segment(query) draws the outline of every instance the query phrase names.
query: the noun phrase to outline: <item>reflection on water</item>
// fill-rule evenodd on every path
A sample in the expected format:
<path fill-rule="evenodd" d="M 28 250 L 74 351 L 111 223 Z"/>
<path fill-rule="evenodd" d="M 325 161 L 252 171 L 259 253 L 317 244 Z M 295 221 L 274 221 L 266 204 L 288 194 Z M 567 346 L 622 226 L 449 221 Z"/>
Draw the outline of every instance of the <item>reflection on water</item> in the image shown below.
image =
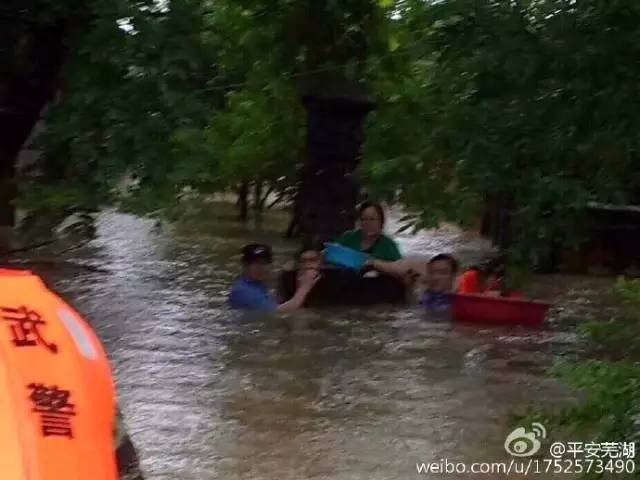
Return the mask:
<path fill-rule="evenodd" d="M 283 243 L 279 235 L 286 218 L 269 220 L 274 229 L 257 233 L 209 215 L 168 227 L 126 215 L 105 212 L 99 219 L 99 238 L 72 259 L 105 268 L 105 273 L 57 270 L 45 273 L 51 283 L 94 323 L 110 354 L 115 370 L 122 407 L 148 479 L 283 479 L 418 479 L 415 463 L 447 458 L 452 461 L 500 461 L 507 458 L 502 445 L 508 430 L 508 415 L 513 409 L 539 402 L 560 400 L 567 394 L 542 372 L 572 341 L 560 332 L 471 327 L 429 318 L 415 308 L 395 309 L 304 311 L 286 318 L 252 318 L 228 310 L 223 303 L 227 288 L 237 272 L 241 244 L 257 239 L 275 244 L 280 261 L 286 261 L 296 246 Z M 418 237 L 401 237 L 402 248 L 410 254 L 452 250 L 471 257 L 483 248 L 453 232 L 434 232 Z"/>

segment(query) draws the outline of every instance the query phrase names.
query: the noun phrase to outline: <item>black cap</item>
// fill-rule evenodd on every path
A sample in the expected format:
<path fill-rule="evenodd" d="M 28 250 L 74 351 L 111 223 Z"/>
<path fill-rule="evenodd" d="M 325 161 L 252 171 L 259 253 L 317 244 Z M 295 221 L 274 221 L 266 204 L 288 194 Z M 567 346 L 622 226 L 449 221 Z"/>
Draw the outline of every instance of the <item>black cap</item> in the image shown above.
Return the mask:
<path fill-rule="evenodd" d="M 271 248 L 267 245 L 254 243 L 245 246 L 242 250 L 242 264 L 251 264 L 260 262 L 267 263 L 272 263 L 272 253 Z"/>

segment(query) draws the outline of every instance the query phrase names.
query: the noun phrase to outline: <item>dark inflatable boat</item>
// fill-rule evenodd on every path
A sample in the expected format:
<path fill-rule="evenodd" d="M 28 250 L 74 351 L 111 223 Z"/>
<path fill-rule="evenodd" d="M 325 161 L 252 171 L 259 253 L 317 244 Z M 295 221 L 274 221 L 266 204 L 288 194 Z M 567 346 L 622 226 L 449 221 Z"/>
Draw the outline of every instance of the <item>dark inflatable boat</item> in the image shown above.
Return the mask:
<path fill-rule="evenodd" d="M 400 305 L 407 303 L 407 289 L 404 283 L 394 277 L 381 274 L 375 277 L 365 276 L 347 269 L 335 267 L 326 267 L 321 270 L 322 277 L 314 287 L 305 301 L 304 307 L 342 306 L 364 306 L 382 304 Z M 288 300 L 295 294 L 297 270 L 288 270 L 281 274 L 279 284 L 279 295 L 282 302 Z"/>

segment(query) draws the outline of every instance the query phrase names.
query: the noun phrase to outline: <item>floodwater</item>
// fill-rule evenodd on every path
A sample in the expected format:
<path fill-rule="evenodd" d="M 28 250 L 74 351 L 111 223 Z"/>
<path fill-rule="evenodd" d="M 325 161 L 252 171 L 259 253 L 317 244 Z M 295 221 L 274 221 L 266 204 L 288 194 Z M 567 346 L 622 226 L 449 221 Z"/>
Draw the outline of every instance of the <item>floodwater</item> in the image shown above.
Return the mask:
<path fill-rule="evenodd" d="M 562 402 L 570 398 L 567 390 L 544 372 L 555 359 L 576 347 L 574 336 L 556 329 L 532 330 L 467 326 L 430 318 L 417 308 L 335 309 L 299 312 L 286 318 L 254 318 L 231 311 L 225 306 L 225 293 L 238 271 L 239 249 L 247 241 L 260 240 L 274 244 L 279 263 L 288 260 L 297 247 L 280 239 L 287 217 L 275 214 L 264 222 L 265 228 L 243 227 L 211 212 L 168 225 L 107 211 L 98 218 L 98 237 L 87 246 L 66 254 L 66 260 L 102 269 L 95 271 L 67 267 L 46 269 L 45 278 L 93 323 L 108 350 L 114 366 L 121 405 L 131 437 L 139 451 L 146 478 L 153 480 L 300 480 L 309 479 L 328 480 L 442 478 L 417 473 L 416 462 L 499 462 L 511 459 L 504 449 L 505 436 L 514 428 L 509 415 L 529 406 Z M 465 262 L 485 251 L 487 246 L 452 229 L 399 237 L 402 249 L 410 255 L 453 251 Z M 310 320 L 324 321 L 312 329 L 282 327 Z M 507 478 L 503 474 L 468 476 L 456 473 L 448 478 Z"/>

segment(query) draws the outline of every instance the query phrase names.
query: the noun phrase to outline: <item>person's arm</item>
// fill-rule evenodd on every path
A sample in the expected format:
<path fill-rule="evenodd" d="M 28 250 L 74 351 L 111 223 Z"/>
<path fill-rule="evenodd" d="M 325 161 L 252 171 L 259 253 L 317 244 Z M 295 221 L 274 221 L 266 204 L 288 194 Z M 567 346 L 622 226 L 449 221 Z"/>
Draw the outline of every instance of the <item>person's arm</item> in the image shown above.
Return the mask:
<path fill-rule="evenodd" d="M 367 263 L 367 265 L 373 268 L 381 273 L 389 275 L 396 277 L 400 279 L 404 279 L 411 270 L 405 261 L 401 260 L 393 261 L 387 261 L 374 259 L 370 259 Z"/>
<path fill-rule="evenodd" d="M 309 270 L 301 273 L 298 282 L 298 286 L 294 295 L 291 299 L 279 305 L 276 309 L 279 312 L 290 312 L 302 308 L 307 297 L 310 292 L 319 279 L 320 277 L 317 271 L 313 270 Z"/>
<path fill-rule="evenodd" d="M 279 312 L 288 312 L 300 309 L 303 305 L 311 289 L 310 287 L 299 287 L 293 297 L 287 301 L 279 305 L 276 310 Z"/>

